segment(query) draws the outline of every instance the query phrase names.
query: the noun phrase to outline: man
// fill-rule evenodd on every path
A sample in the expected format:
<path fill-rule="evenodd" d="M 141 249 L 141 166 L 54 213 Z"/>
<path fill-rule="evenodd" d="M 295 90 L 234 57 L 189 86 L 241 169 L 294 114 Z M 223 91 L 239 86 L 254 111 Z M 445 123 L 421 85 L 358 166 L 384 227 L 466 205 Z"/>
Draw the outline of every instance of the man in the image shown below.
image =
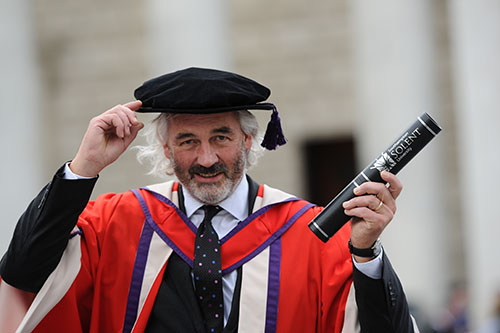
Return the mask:
<path fill-rule="evenodd" d="M 402 187 L 395 175 L 385 172 L 381 176 L 389 184 L 366 182 L 356 189 L 356 197 L 344 204 L 345 212 L 353 219 L 325 244 L 307 228 L 307 224 L 322 209 L 281 191 L 256 183 L 244 172 L 255 159 L 258 136 L 256 120 L 248 110 L 273 110 L 262 144 L 269 149 L 285 143 L 275 105 L 265 102 L 271 91 L 256 82 L 236 74 L 209 69 L 189 68 L 146 81 L 135 93 L 136 101 L 115 107 L 92 119 L 75 158 L 59 170 L 52 181 L 34 200 L 20 219 L 10 246 L 0 265 L 2 295 L 18 295 L 29 309 L 20 326 L 19 331 L 167 332 L 411 332 L 415 330 L 401 285 L 378 241 L 383 230 L 392 219 Z M 142 149 L 141 156 L 154 162 L 154 170 L 161 173 L 174 173 L 178 180 L 120 194 L 104 194 L 94 202 L 87 202 L 100 171 L 113 162 L 126 150 L 143 126 L 136 118 L 135 112 L 160 112 L 154 128 L 159 140 Z"/>

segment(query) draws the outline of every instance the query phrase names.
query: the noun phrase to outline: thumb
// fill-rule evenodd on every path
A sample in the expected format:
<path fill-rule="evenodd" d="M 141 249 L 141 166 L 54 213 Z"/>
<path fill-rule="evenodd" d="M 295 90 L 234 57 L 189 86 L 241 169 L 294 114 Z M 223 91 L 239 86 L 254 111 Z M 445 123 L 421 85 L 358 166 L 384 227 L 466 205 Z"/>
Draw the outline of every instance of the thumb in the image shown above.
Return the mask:
<path fill-rule="evenodd" d="M 126 137 L 126 146 L 130 145 L 135 139 L 138 133 L 144 126 L 144 124 L 140 122 L 137 124 L 132 126 L 130 130 L 130 135 Z"/>
<path fill-rule="evenodd" d="M 135 111 L 139 109 L 142 105 L 142 101 L 138 100 L 135 100 L 122 105 L 128 108 L 133 111 Z"/>

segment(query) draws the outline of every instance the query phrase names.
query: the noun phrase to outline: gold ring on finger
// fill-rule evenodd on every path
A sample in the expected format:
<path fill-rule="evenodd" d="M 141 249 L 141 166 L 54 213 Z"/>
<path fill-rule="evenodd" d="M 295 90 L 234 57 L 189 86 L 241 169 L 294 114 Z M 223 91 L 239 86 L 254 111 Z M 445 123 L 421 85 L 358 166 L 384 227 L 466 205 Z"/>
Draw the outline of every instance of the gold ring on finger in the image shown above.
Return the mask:
<path fill-rule="evenodd" d="M 383 205 L 383 201 L 379 199 L 380 201 L 378 205 L 374 210 L 376 212 L 378 212 L 381 208 Z"/>

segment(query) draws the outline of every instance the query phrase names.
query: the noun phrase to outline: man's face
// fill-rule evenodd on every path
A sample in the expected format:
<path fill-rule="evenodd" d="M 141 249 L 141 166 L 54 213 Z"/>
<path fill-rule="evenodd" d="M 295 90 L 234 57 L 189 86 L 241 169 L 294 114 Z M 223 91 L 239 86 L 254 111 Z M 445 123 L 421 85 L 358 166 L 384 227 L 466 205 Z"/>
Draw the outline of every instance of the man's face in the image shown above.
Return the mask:
<path fill-rule="evenodd" d="M 218 204 L 229 196 L 240 182 L 244 172 L 246 160 L 246 152 L 251 148 L 251 137 L 242 132 L 237 116 L 235 112 L 222 113 L 203 115 L 176 115 L 168 119 L 168 133 L 167 142 L 164 147 L 165 156 L 171 160 L 176 176 L 190 194 L 205 204 Z"/>

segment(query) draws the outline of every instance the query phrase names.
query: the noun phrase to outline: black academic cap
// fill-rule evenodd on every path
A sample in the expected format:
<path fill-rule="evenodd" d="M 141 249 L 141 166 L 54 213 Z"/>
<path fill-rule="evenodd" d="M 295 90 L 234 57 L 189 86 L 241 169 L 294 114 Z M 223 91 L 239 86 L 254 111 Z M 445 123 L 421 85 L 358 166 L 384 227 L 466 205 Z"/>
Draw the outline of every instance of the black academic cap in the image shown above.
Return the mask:
<path fill-rule="evenodd" d="M 189 68 L 160 76 L 147 81 L 134 91 L 135 98 L 142 101 L 142 105 L 136 112 L 152 112 L 186 114 L 203 114 L 245 110 L 272 110 L 272 115 L 265 134 L 262 146 L 268 149 L 274 149 L 278 146 L 286 143 L 281 127 L 280 120 L 276 106 L 268 102 L 264 102 L 270 95 L 270 90 L 264 86 L 250 79 L 234 73 L 206 68 Z"/>

